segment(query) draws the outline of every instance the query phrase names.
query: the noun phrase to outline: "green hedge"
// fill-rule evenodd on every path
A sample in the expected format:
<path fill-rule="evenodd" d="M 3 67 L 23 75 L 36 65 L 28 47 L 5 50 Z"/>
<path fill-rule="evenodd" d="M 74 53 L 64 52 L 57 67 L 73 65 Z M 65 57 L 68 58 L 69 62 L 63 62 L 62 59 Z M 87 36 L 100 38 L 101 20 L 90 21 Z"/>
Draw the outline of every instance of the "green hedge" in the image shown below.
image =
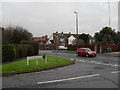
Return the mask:
<path fill-rule="evenodd" d="M 31 56 L 36 55 L 34 53 L 34 49 L 32 45 L 23 45 L 25 44 L 20 45 L 8 44 L 7 45 L 3 45 L 2 48 L 2 61 L 5 62 L 13 61 L 13 60 L 23 57 Z"/>
<path fill-rule="evenodd" d="M 7 44 L 9 45 L 3 45 L 2 48 L 2 62 L 6 62 L 14 60 L 16 57 L 16 46 L 11 44 Z"/>
<path fill-rule="evenodd" d="M 32 45 L 28 45 L 27 52 L 27 56 L 31 56 L 36 55 L 34 53 L 34 49 Z"/>
<path fill-rule="evenodd" d="M 36 41 L 22 41 L 21 44 L 25 44 L 32 45 L 34 49 L 34 54 L 37 55 L 38 55 L 39 49 L 39 43 Z"/>
<path fill-rule="evenodd" d="M 34 49 L 32 45 L 27 45 L 21 44 L 23 45 L 16 45 L 16 49 L 17 53 L 16 57 L 19 58 L 20 57 L 33 56 L 34 54 Z"/>

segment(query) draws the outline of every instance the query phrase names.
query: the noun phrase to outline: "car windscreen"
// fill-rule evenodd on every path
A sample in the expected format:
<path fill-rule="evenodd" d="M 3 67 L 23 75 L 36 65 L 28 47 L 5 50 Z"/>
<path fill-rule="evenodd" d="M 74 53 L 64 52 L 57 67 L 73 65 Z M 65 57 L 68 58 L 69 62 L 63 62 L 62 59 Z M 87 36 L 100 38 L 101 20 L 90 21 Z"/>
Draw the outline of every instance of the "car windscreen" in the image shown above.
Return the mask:
<path fill-rule="evenodd" d="M 91 51 L 91 49 L 85 49 L 85 51 Z"/>

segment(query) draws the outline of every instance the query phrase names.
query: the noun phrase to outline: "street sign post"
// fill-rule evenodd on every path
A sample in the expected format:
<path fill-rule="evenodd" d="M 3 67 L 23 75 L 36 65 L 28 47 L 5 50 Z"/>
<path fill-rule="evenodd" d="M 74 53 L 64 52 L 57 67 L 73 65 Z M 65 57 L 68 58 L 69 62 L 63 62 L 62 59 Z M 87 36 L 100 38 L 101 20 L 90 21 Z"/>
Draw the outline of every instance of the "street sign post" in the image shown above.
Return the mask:
<path fill-rule="evenodd" d="M 40 56 L 31 56 L 27 57 L 27 66 L 29 66 L 29 60 L 36 60 L 36 65 L 38 65 L 38 59 L 42 59 L 44 57 Z"/>
<path fill-rule="evenodd" d="M 45 62 L 46 65 L 47 63 L 47 55 L 45 54 L 44 53 L 43 58 Z"/>

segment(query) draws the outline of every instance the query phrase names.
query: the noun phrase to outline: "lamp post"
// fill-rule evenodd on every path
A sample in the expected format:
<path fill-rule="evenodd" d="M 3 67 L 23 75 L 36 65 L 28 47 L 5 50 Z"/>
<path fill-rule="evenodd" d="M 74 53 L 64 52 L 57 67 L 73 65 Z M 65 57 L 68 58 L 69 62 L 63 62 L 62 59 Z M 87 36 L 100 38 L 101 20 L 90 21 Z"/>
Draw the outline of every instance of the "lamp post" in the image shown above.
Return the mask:
<path fill-rule="evenodd" d="M 76 33 L 78 36 L 78 13 L 76 12 L 74 12 L 76 16 Z M 76 46 L 77 44 L 77 50 L 78 48 L 78 39 L 77 37 Z"/>

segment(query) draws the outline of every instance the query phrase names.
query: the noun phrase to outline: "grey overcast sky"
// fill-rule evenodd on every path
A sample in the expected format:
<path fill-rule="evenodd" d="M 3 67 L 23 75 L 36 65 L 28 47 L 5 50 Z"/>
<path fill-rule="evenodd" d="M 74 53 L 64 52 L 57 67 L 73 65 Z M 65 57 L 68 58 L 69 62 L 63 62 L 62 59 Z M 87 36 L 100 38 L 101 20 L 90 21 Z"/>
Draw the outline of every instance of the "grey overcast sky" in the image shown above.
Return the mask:
<path fill-rule="evenodd" d="M 79 33 L 88 33 L 93 36 L 95 32 L 99 32 L 103 27 L 108 26 L 108 2 L 2 2 L 2 20 L 0 17 L 0 24 L 2 21 L 2 26 L 6 26 L 5 27 L 10 25 L 13 26 L 20 26 L 26 29 L 34 35 L 32 36 L 38 36 L 38 37 L 46 35 L 50 36 L 54 32 L 58 31 L 59 32 L 63 32 L 67 33 L 71 32 L 72 33 L 76 33 L 75 26 L 75 16 L 74 11 L 76 11 L 78 12 L 79 22 Z M 110 6 L 111 6 L 110 10 L 111 26 L 112 27 L 117 31 L 118 29 L 118 3 L 116 3 L 120 0 L 112 0 L 115 2 L 110 2 Z"/>

